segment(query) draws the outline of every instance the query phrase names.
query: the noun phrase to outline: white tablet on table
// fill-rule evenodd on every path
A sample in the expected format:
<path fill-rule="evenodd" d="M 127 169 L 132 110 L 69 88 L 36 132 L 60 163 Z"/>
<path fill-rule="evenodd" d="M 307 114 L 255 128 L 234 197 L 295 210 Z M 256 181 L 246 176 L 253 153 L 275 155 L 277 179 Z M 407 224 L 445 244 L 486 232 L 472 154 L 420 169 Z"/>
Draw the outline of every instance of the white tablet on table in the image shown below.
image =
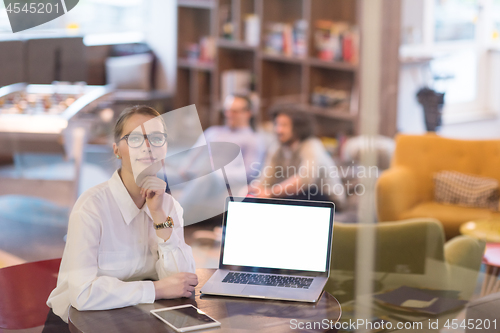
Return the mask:
<path fill-rule="evenodd" d="M 178 332 L 185 332 L 221 326 L 221 323 L 209 316 L 199 309 L 190 304 L 177 306 L 152 310 L 150 312 L 155 316 L 177 331 Z"/>

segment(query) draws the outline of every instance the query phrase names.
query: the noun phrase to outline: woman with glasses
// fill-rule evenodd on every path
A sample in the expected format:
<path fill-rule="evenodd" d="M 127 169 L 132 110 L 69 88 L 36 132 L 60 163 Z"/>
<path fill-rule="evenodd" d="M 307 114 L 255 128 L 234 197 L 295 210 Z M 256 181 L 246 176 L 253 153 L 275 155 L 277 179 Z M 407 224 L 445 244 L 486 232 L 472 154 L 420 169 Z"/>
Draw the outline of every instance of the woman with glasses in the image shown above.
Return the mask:
<path fill-rule="evenodd" d="M 198 281 L 191 249 L 184 241 L 182 207 L 166 192 L 166 183 L 155 175 L 161 168 L 167 149 L 167 133 L 165 124 L 158 111 L 146 106 L 135 106 L 122 111 L 115 126 L 113 149 L 116 157 L 122 161 L 121 166 L 108 181 L 90 189 L 79 197 L 70 215 L 67 238 L 56 287 L 49 297 L 47 304 L 51 309 L 43 332 L 68 331 L 68 310 L 71 305 L 79 310 L 97 310 L 117 308 L 143 303 L 153 303 L 156 299 L 190 297 Z"/>

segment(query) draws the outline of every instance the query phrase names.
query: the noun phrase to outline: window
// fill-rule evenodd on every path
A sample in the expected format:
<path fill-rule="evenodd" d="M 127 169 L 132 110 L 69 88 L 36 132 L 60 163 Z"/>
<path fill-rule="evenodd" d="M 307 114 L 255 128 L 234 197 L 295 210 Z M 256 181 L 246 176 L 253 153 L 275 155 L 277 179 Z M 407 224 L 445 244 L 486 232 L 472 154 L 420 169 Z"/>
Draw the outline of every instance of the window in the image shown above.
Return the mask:
<path fill-rule="evenodd" d="M 492 32 L 491 37 L 493 41 L 497 43 L 500 42 L 500 0 L 492 0 L 492 8 L 491 12 L 492 26 Z"/>
<path fill-rule="evenodd" d="M 429 67 L 432 74 L 431 87 L 440 92 L 445 92 L 445 105 L 444 110 L 445 118 L 452 119 L 456 114 L 456 119 L 465 119 L 469 117 L 487 117 L 500 111 L 494 109 L 488 96 L 492 88 L 487 84 L 493 74 L 487 71 L 490 55 L 489 50 L 495 41 L 500 45 L 500 0 L 403 0 L 401 56 L 413 56 L 424 55 L 432 58 Z M 424 81 L 419 84 L 424 85 Z"/>
<path fill-rule="evenodd" d="M 451 105 L 460 103 L 473 102 L 477 96 L 476 88 L 477 84 L 477 58 L 476 51 L 473 49 L 462 49 L 447 53 L 437 57 L 431 62 L 431 69 L 434 76 L 434 89 L 441 92 L 446 92 L 445 97 L 445 104 Z"/>
<path fill-rule="evenodd" d="M 147 22 L 148 6 L 149 0 L 86 0 L 79 2 L 77 6 L 66 14 L 56 19 L 36 27 L 17 33 L 22 35 L 27 34 L 63 34 L 68 33 L 85 35 L 90 34 L 122 33 L 131 32 L 143 31 L 145 22 Z M 3 1 L 0 1 L 0 34 L 4 34 L 12 36 L 12 32 Z"/>
<path fill-rule="evenodd" d="M 478 0 L 435 0 L 435 6 L 434 10 L 435 14 L 435 22 L 434 37 L 435 42 L 463 40 L 474 40 L 476 33 L 476 24 L 478 17 Z"/>

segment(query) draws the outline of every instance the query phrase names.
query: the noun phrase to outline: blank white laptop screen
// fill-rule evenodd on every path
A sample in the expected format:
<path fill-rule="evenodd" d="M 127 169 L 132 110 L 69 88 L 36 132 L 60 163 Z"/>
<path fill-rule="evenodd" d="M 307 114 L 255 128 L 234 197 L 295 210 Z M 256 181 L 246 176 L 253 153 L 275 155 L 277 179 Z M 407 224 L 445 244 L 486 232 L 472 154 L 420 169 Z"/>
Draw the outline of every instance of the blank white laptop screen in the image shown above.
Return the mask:
<path fill-rule="evenodd" d="M 329 228 L 331 208 L 323 207 L 302 206 L 246 202 L 229 202 L 228 205 L 223 260 L 224 265 L 248 266 L 255 267 L 324 272 L 326 271 L 326 266 L 328 247 Z"/>

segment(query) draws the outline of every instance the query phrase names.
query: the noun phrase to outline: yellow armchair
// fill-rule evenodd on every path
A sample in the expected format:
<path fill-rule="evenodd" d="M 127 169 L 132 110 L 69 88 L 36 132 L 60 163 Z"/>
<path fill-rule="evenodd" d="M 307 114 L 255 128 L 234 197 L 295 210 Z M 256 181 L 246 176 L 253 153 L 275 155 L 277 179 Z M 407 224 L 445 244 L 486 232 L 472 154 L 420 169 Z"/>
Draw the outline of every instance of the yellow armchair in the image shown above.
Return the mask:
<path fill-rule="evenodd" d="M 416 174 L 409 168 L 402 166 L 397 166 L 389 169 L 381 175 L 378 181 L 377 189 L 383 188 L 385 192 L 392 194 L 384 197 L 384 205 L 378 205 L 379 220 L 382 215 L 385 221 L 396 221 L 403 213 L 416 205 L 418 201 L 416 193 L 417 184 L 416 183 Z"/>
<path fill-rule="evenodd" d="M 397 135 L 396 140 L 396 148 L 390 168 L 379 177 L 377 184 L 377 210 L 379 222 L 392 221 L 413 218 L 437 218 L 443 225 L 447 240 L 459 234 L 459 228 L 462 223 L 473 220 L 500 217 L 499 214 L 485 208 L 474 208 L 438 203 L 434 201 L 434 188 L 433 175 L 438 171 L 449 170 L 485 177 L 494 178 L 500 181 L 500 140 L 459 140 L 445 138 L 432 134 L 424 135 Z"/>

